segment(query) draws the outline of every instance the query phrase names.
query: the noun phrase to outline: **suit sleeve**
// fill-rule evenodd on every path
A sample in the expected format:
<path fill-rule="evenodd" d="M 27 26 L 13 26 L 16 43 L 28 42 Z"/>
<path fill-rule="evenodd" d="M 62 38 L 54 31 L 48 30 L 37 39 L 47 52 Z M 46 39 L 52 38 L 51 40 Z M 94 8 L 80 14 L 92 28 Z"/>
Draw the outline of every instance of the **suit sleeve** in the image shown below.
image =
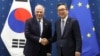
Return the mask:
<path fill-rule="evenodd" d="M 30 41 L 39 43 L 39 38 L 41 37 L 37 36 L 36 36 L 31 33 L 31 29 L 30 22 L 31 21 L 27 20 L 25 26 L 25 38 Z"/>
<path fill-rule="evenodd" d="M 73 33 L 75 38 L 76 46 L 76 51 L 81 52 L 82 46 L 82 41 L 81 37 L 80 28 L 77 20 L 76 19 L 73 23 Z"/>
<path fill-rule="evenodd" d="M 47 53 L 51 53 L 51 45 L 50 40 L 52 36 L 52 27 L 51 22 L 48 22 L 48 28 L 45 28 L 48 30 L 44 33 L 47 33 L 44 35 L 47 35 L 47 38 L 49 42 L 47 46 L 47 50 L 48 48 Z"/>
<path fill-rule="evenodd" d="M 56 26 L 56 22 L 55 24 L 55 28 L 53 36 L 50 40 L 51 44 L 52 43 L 57 41 L 57 37 Z"/>
<path fill-rule="evenodd" d="M 48 27 L 50 27 L 49 34 L 50 37 L 49 38 L 53 37 L 52 36 L 52 24 L 50 22 L 50 26 Z"/>
<path fill-rule="evenodd" d="M 52 27 L 51 22 L 50 22 L 47 29 L 48 30 L 46 34 L 48 34 L 47 37 L 48 35 L 48 40 L 49 42 L 52 36 Z"/>

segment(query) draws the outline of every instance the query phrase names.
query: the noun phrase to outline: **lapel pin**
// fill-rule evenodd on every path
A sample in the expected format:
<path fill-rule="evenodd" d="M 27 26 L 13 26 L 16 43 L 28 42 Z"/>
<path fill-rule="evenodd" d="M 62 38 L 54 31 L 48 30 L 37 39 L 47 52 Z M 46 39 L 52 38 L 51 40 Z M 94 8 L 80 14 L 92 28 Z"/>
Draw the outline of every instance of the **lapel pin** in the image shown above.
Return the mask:
<path fill-rule="evenodd" d="M 46 25 L 47 25 L 47 23 L 43 24 Z"/>

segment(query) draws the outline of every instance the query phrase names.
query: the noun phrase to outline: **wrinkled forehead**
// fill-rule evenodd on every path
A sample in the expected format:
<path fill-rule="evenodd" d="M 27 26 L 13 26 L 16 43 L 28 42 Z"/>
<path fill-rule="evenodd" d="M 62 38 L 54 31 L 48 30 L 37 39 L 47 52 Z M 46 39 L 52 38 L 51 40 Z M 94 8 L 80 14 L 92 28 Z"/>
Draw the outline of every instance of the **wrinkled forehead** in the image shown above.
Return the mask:
<path fill-rule="evenodd" d="M 44 7 L 40 5 L 38 5 L 35 7 L 35 11 L 44 11 Z"/>
<path fill-rule="evenodd" d="M 36 7 L 36 10 L 43 10 L 43 7 Z"/>

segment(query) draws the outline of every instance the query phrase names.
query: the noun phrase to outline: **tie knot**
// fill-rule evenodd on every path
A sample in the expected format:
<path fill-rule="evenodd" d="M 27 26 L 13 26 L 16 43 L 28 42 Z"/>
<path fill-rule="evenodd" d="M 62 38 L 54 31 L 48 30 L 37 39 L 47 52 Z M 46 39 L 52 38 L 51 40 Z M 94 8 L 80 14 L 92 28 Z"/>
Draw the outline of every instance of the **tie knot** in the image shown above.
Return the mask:
<path fill-rule="evenodd" d="M 41 22 L 41 20 L 38 20 L 38 22 Z"/>
<path fill-rule="evenodd" d="M 62 23 L 64 23 L 64 20 L 62 20 Z"/>

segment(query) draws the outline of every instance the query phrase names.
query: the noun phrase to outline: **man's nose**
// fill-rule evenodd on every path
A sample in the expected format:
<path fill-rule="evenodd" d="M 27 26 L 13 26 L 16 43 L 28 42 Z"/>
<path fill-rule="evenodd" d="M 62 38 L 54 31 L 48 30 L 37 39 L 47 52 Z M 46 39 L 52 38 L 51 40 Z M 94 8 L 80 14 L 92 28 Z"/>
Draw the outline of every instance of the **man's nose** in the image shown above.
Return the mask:
<path fill-rule="evenodd" d="M 42 14 L 40 12 L 37 14 Z"/>

